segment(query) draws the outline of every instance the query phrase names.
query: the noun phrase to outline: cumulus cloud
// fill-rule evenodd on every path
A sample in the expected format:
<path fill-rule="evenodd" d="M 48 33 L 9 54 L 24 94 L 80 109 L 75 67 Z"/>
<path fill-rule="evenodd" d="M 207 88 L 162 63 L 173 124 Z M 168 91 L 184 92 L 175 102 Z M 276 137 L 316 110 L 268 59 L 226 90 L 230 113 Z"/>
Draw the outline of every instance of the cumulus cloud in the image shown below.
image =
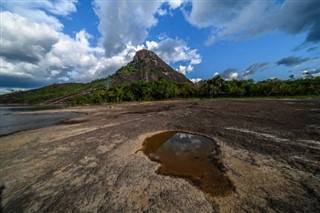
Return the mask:
<path fill-rule="evenodd" d="M 45 0 L 39 1 L 1 1 L 1 8 L 4 12 L 6 10 L 20 15 L 24 17 L 33 22 L 40 24 L 45 24 L 57 30 L 62 30 L 63 26 L 60 22 L 55 16 L 67 16 L 76 11 L 76 6 L 77 0 L 59 0 L 55 1 Z"/>
<path fill-rule="evenodd" d="M 85 82 L 113 74 L 117 69 L 131 61 L 136 51 L 146 48 L 155 52 L 168 63 L 173 63 L 182 62 L 186 65 L 181 65 L 180 70 L 185 73 L 193 70 L 193 66 L 201 62 L 201 57 L 195 49 L 191 49 L 184 41 L 179 39 L 165 38 L 159 41 L 148 41 L 143 44 L 134 45 L 130 41 L 124 44 L 124 49 L 110 57 L 106 57 L 105 48 L 98 46 L 94 47 L 89 43 L 93 36 L 86 32 L 84 29 L 76 33 L 74 37 L 65 34 L 55 29 L 44 23 L 38 23 L 15 13 L 6 11 L 1 13 L 1 16 L 4 21 L 1 30 L 2 37 L 0 44 L 1 51 L 0 56 L 1 67 L 0 74 L 7 79 L 6 82 L 10 81 L 10 85 L 0 85 L 7 87 L 32 88 L 41 86 L 56 82 Z"/>
<path fill-rule="evenodd" d="M 99 30 L 102 35 L 101 42 L 103 46 L 108 57 L 117 54 L 126 48 L 126 44 L 130 41 L 132 45 L 138 45 L 144 42 L 148 34 L 147 30 L 156 25 L 157 21 L 155 15 L 163 2 L 159 1 L 152 1 L 148 2 L 140 1 L 103 1 L 95 0 L 94 3 L 95 11 L 100 20 L 99 26 Z"/>
<path fill-rule="evenodd" d="M 277 65 L 292 66 L 298 65 L 318 58 L 301 57 L 293 56 L 289 56 L 291 57 L 287 57 L 280 60 L 276 62 Z"/>
<path fill-rule="evenodd" d="M 1 15 L 2 21 L 2 25 L 0 30 L 2 37 L 0 41 L 1 50 L 0 55 L 4 57 L 8 60 L 14 60 L 22 62 L 27 62 L 34 63 L 40 61 L 45 54 L 51 51 L 52 45 L 58 41 L 58 33 L 54 30 L 48 26 L 44 24 L 38 24 L 31 21 L 23 17 L 13 13 L 9 12 L 2 12 Z"/>
<path fill-rule="evenodd" d="M 207 44 L 211 44 L 218 40 L 234 40 L 245 39 L 258 36 L 267 32 L 279 30 L 291 34 L 295 34 L 303 32 L 307 32 L 306 42 L 316 42 L 320 41 L 320 23 L 319 19 L 320 13 L 318 1 L 303 1 L 287 0 L 282 3 L 271 1 L 240 0 L 238 1 L 192 1 L 192 7 L 191 11 L 185 11 L 185 15 L 187 19 L 191 24 L 200 28 L 208 27 L 211 28 L 212 32 L 211 36 L 207 39 Z"/>
<path fill-rule="evenodd" d="M 14 88 L 33 88 L 42 86 L 52 83 L 75 82 L 87 82 L 98 78 L 102 78 L 114 73 L 117 69 L 131 61 L 136 51 L 144 48 L 155 52 L 168 63 L 175 65 L 177 70 L 185 74 L 192 71 L 195 65 L 201 63 L 201 57 L 197 50 L 190 48 L 184 40 L 170 38 L 163 36 L 156 41 L 145 41 L 149 29 L 157 23 L 156 15 L 164 2 L 168 3 L 170 10 L 178 9 L 184 1 L 157 1 L 145 3 L 134 1 L 124 2 L 94 1 L 94 9 L 100 20 L 99 29 L 102 35 L 100 42 L 96 46 L 92 46 L 90 40 L 94 38 L 85 29 L 75 32 L 73 36 L 62 33 L 63 26 L 59 20 L 59 16 L 65 17 L 76 11 L 76 0 L 66 0 L 54 1 L 44 0 L 35 2 L 23 1 L 4 1 L 1 5 L 1 19 L 2 19 L 0 48 L 1 76 L 7 82 L 1 87 Z"/>
<path fill-rule="evenodd" d="M 147 37 L 149 29 L 155 26 L 158 22 L 156 14 L 163 16 L 168 14 L 168 11 L 162 8 L 163 3 L 167 3 L 172 11 L 173 10 L 178 8 L 183 4 L 184 0 L 169 0 L 151 1 L 147 2 L 143 1 L 103 1 L 95 0 L 93 5 L 94 5 L 96 15 L 99 17 L 100 21 L 99 26 L 99 30 L 102 36 L 100 41 L 105 50 L 107 57 L 117 54 L 126 48 L 126 44 L 129 42 L 133 45 L 138 45 L 143 43 Z"/>
<path fill-rule="evenodd" d="M 118 54 L 108 58 L 105 58 L 104 49 L 100 47 L 91 47 L 89 40 L 93 37 L 84 30 L 77 33 L 74 38 L 57 31 L 45 24 L 37 24 L 20 15 L 9 12 L 2 12 L 1 16 L 4 21 L 1 30 L 2 37 L 0 45 L 2 51 L 0 56 L 1 66 L 1 76 L 5 77 L 10 80 L 10 85 L 1 85 L 6 86 L 21 87 L 22 82 L 27 87 L 37 87 L 41 85 L 36 82 L 42 82 L 41 86 L 53 82 L 82 81 L 87 81 L 95 79 L 99 77 L 105 77 L 111 74 L 118 68 L 131 60 L 137 50 L 144 48 L 143 45 L 134 46 L 128 43 L 125 49 Z"/>
<path fill-rule="evenodd" d="M 70 14 L 71 13 L 76 11 L 76 7 L 75 5 L 77 2 L 77 0 L 58 0 L 54 1 L 46 0 L 43 0 L 39 1 L 4 1 L 2 2 L 2 6 L 6 9 L 14 12 L 18 12 L 21 8 L 33 10 L 44 10 L 56 15 L 66 16 Z"/>
<path fill-rule="evenodd" d="M 188 46 L 187 46 L 186 42 L 180 39 L 165 38 L 165 39 L 158 42 L 152 41 L 146 41 L 146 45 L 147 49 L 153 51 L 168 63 L 173 63 L 181 61 L 189 62 L 190 65 L 195 65 L 201 63 L 201 57 L 199 53 L 198 55 L 197 49 L 192 49 Z"/>
<path fill-rule="evenodd" d="M 190 72 L 194 71 L 194 65 L 200 64 L 202 60 L 200 55 L 197 51 L 197 49 L 193 49 L 188 46 L 185 41 L 184 41 L 180 39 L 164 38 L 158 42 L 154 41 L 146 41 L 146 48 L 154 52 L 162 59 L 166 62 L 169 63 L 173 64 L 179 62 L 184 64 L 185 65 L 181 64 L 175 69 L 179 72 L 185 75 Z"/>
<path fill-rule="evenodd" d="M 192 72 L 194 67 L 190 65 L 187 66 L 179 65 L 177 69 L 176 70 L 181 73 L 185 75 L 187 74 L 185 73 Z"/>
<path fill-rule="evenodd" d="M 104 49 L 99 47 L 91 47 L 88 40 L 92 37 L 84 29 L 76 34 L 75 38 L 72 38 L 66 35 L 61 34 L 58 42 L 53 46 L 52 51 L 45 55 L 45 59 L 39 63 L 40 67 L 46 68 L 47 72 L 47 80 L 51 80 L 59 78 L 63 81 L 85 81 L 92 80 L 99 77 L 105 77 L 111 74 L 119 67 L 123 65 L 130 60 L 130 59 L 139 48 L 128 44 L 126 49 L 117 55 L 107 58 L 104 55 Z"/>
<path fill-rule="evenodd" d="M 168 0 L 168 3 L 171 9 L 175 9 L 179 7 L 183 4 L 184 0 Z"/>
<path fill-rule="evenodd" d="M 213 26 L 220 27 L 226 26 L 228 22 L 238 16 L 238 10 L 243 9 L 243 2 L 239 1 L 192 1 L 192 8 L 190 12 L 186 13 L 186 17 L 189 22 L 195 26 L 200 28 Z"/>

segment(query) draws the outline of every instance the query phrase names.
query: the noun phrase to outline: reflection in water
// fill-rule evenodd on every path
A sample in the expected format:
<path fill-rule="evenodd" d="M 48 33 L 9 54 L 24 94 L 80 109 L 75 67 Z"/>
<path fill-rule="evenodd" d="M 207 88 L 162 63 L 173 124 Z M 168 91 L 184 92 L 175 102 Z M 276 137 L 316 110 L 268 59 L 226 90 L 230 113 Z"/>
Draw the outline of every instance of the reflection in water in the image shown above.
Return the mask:
<path fill-rule="evenodd" d="M 211 139 L 202 136 L 170 131 L 158 134 L 146 139 L 143 145 L 143 151 L 151 160 L 159 162 L 161 165 L 156 172 L 160 174 L 184 178 L 202 190 L 214 196 L 222 195 L 226 195 L 230 193 L 233 187 L 231 183 L 223 171 L 223 166 L 217 157 L 218 157 L 220 153 L 218 147 Z"/>

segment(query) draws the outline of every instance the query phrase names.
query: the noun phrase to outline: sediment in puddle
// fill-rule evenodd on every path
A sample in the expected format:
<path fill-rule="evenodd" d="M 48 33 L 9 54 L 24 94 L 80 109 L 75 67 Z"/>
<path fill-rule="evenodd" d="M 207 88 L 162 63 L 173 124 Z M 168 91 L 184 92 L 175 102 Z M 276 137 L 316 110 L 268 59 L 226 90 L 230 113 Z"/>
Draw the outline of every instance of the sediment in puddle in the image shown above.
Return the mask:
<path fill-rule="evenodd" d="M 161 164 L 156 171 L 159 174 L 175 177 L 179 177 L 185 179 L 203 191 L 213 196 L 224 196 L 230 193 L 234 188 L 231 182 L 225 174 L 224 171 L 224 166 L 219 158 L 221 153 L 217 144 L 211 139 L 203 136 L 180 132 L 172 131 L 168 131 L 151 136 L 144 141 L 142 151 L 153 161 L 159 162 Z"/>

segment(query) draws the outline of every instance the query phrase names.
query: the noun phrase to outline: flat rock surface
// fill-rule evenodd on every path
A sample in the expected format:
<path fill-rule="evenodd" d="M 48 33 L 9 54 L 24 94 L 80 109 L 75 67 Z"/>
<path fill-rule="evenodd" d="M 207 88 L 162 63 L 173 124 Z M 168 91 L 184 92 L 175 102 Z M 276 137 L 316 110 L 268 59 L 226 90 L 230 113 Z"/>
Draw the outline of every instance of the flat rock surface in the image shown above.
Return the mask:
<path fill-rule="evenodd" d="M 205 101 L 177 101 L 118 104 L 72 108 L 62 110 L 86 112 L 87 116 L 81 121 L 68 122 L 62 125 L 16 133 L 0 138 L 0 167 L 1 211 L 6 212 L 320 212 L 320 100 L 207 100 Z M 213 139 L 220 146 L 221 154 L 220 158 L 225 168 L 225 174 L 234 185 L 234 190 L 226 196 L 213 197 L 203 192 L 184 179 L 158 175 L 155 172 L 159 164 L 150 160 L 139 150 L 145 138 L 157 133 L 168 130 L 188 132 L 207 136 Z"/>

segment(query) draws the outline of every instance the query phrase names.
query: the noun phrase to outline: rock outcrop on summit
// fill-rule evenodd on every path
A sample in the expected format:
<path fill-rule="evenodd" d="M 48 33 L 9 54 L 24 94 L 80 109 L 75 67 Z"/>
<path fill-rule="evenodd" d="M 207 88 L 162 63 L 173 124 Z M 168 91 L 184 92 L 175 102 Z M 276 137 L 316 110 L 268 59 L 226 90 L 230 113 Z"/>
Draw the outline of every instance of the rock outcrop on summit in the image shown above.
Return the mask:
<path fill-rule="evenodd" d="M 191 82 L 184 75 L 178 72 L 173 69 L 159 57 L 153 52 L 144 49 L 137 52 L 134 57 L 132 61 L 125 66 L 120 68 L 115 74 L 111 76 L 112 80 L 112 86 L 118 85 L 124 83 L 132 83 L 141 80 L 147 82 L 155 81 L 163 79 L 167 80 L 181 83 L 186 82 Z"/>

